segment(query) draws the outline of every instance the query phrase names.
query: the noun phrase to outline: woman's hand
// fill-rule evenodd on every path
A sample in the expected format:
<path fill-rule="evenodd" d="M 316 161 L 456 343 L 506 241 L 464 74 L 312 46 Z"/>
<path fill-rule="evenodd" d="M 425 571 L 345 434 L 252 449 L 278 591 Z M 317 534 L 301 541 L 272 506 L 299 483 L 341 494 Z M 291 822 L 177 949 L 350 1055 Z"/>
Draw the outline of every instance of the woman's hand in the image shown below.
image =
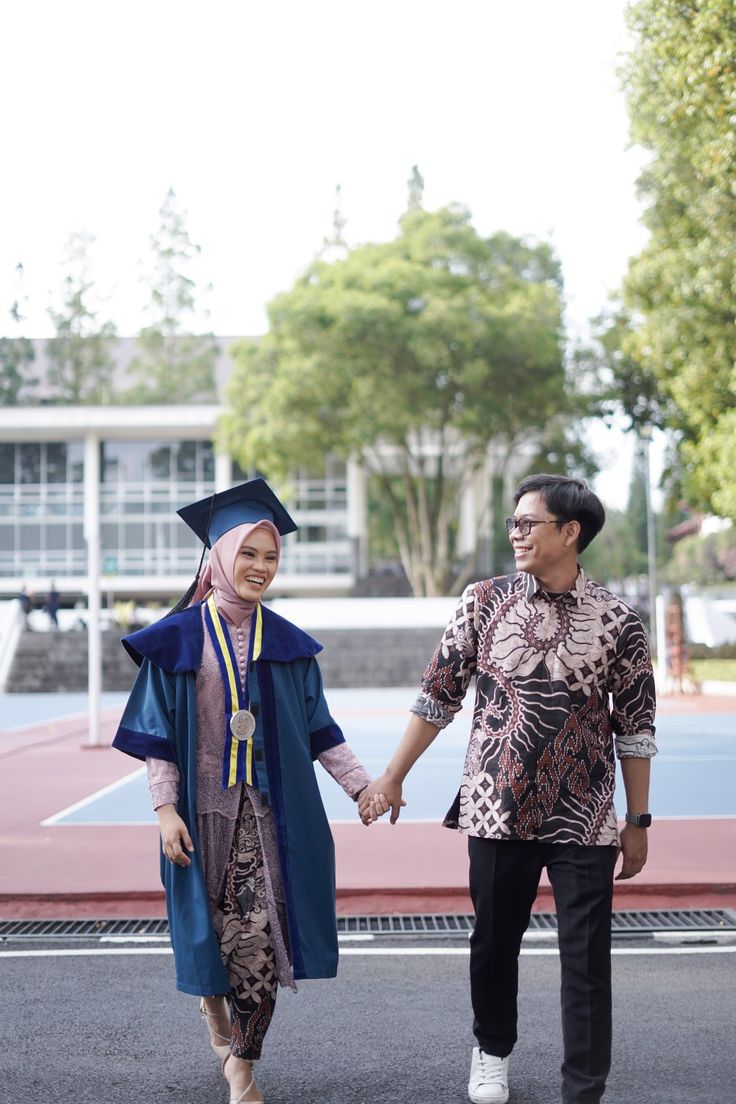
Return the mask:
<path fill-rule="evenodd" d="M 400 814 L 400 810 L 406 803 L 402 796 L 402 783 L 390 776 L 387 771 L 364 789 L 359 798 L 359 812 L 362 821 L 367 827 L 391 808 L 390 823 L 395 824 Z"/>
<path fill-rule="evenodd" d="M 160 807 L 156 810 L 159 818 L 162 847 L 165 857 L 171 862 L 183 867 L 191 865 L 191 860 L 184 851 L 194 852 L 194 847 L 187 826 L 176 810 L 174 805 L 169 804 Z"/>

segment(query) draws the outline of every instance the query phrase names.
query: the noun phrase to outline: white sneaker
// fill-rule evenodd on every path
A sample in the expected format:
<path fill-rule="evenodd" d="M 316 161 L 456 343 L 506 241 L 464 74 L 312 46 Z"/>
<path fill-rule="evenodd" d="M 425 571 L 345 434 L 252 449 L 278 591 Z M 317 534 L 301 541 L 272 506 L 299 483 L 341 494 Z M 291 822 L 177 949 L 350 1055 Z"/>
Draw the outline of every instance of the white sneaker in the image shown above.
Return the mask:
<path fill-rule="evenodd" d="M 484 1053 L 479 1047 L 473 1047 L 471 1069 L 468 1090 L 469 1099 L 475 1104 L 506 1104 L 509 1098 L 508 1079 L 508 1057 L 503 1058 Z"/>

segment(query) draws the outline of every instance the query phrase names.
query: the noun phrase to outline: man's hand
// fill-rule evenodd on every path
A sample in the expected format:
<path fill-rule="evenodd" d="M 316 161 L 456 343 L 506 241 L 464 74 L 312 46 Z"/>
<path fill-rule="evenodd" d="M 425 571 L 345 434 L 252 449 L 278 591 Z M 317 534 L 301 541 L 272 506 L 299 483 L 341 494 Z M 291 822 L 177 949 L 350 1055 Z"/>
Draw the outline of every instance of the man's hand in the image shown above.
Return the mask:
<path fill-rule="evenodd" d="M 620 833 L 620 847 L 623 858 L 621 870 L 616 876 L 616 880 L 623 880 L 631 878 L 640 873 L 647 861 L 648 846 L 647 829 L 638 827 L 627 823 Z"/>
<path fill-rule="evenodd" d="M 193 843 L 185 823 L 172 804 L 158 807 L 157 811 L 159 819 L 163 853 L 169 861 L 183 867 L 191 865 L 191 859 L 185 853 L 185 849 L 190 852 L 194 851 Z"/>
<path fill-rule="evenodd" d="M 402 784 L 385 772 L 381 776 L 366 787 L 361 794 L 359 800 L 359 812 L 364 825 L 369 826 L 391 808 L 390 823 L 395 824 L 399 817 L 401 808 L 407 804 L 402 797 Z"/>

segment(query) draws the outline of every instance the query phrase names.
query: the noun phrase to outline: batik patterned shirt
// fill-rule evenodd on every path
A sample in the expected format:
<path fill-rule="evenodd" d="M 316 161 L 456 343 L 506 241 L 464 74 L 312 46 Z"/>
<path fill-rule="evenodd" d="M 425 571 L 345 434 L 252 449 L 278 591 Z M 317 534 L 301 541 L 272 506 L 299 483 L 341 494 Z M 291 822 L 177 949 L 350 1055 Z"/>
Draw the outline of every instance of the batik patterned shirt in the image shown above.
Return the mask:
<path fill-rule="evenodd" d="M 523 573 L 482 581 L 467 587 L 423 677 L 422 689 L 411 710 L 438 728 L 444 728 L 460 709 L 472 677 L 477 680 L 473 722 L 460 790 L 444 822 L 446 826 L 480 837 L 589 845 L 614 845 L 619 841 L 614 803 L 615 757 L 650 757 L 657 753 L 654 737 L 655 688 L 647 636 L 639 615 L 618 597 L 592 581 L 580 569 L 572 590 L 557 596 L 546 595 L 535 576 Z"/>

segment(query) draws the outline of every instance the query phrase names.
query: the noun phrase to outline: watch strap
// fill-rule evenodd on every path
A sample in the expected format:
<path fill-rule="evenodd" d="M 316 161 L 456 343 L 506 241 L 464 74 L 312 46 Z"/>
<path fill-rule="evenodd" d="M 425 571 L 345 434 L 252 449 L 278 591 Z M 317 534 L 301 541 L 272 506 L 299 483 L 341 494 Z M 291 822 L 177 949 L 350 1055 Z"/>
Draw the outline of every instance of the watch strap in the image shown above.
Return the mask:
<path fill-rule="evenodd" d="M 626 822 L 635 826 L 645 828 L 650 827 L 652 820 L 651 813 L 644 813 L 634 814 L 626 813 L 625 818 Z"/>

